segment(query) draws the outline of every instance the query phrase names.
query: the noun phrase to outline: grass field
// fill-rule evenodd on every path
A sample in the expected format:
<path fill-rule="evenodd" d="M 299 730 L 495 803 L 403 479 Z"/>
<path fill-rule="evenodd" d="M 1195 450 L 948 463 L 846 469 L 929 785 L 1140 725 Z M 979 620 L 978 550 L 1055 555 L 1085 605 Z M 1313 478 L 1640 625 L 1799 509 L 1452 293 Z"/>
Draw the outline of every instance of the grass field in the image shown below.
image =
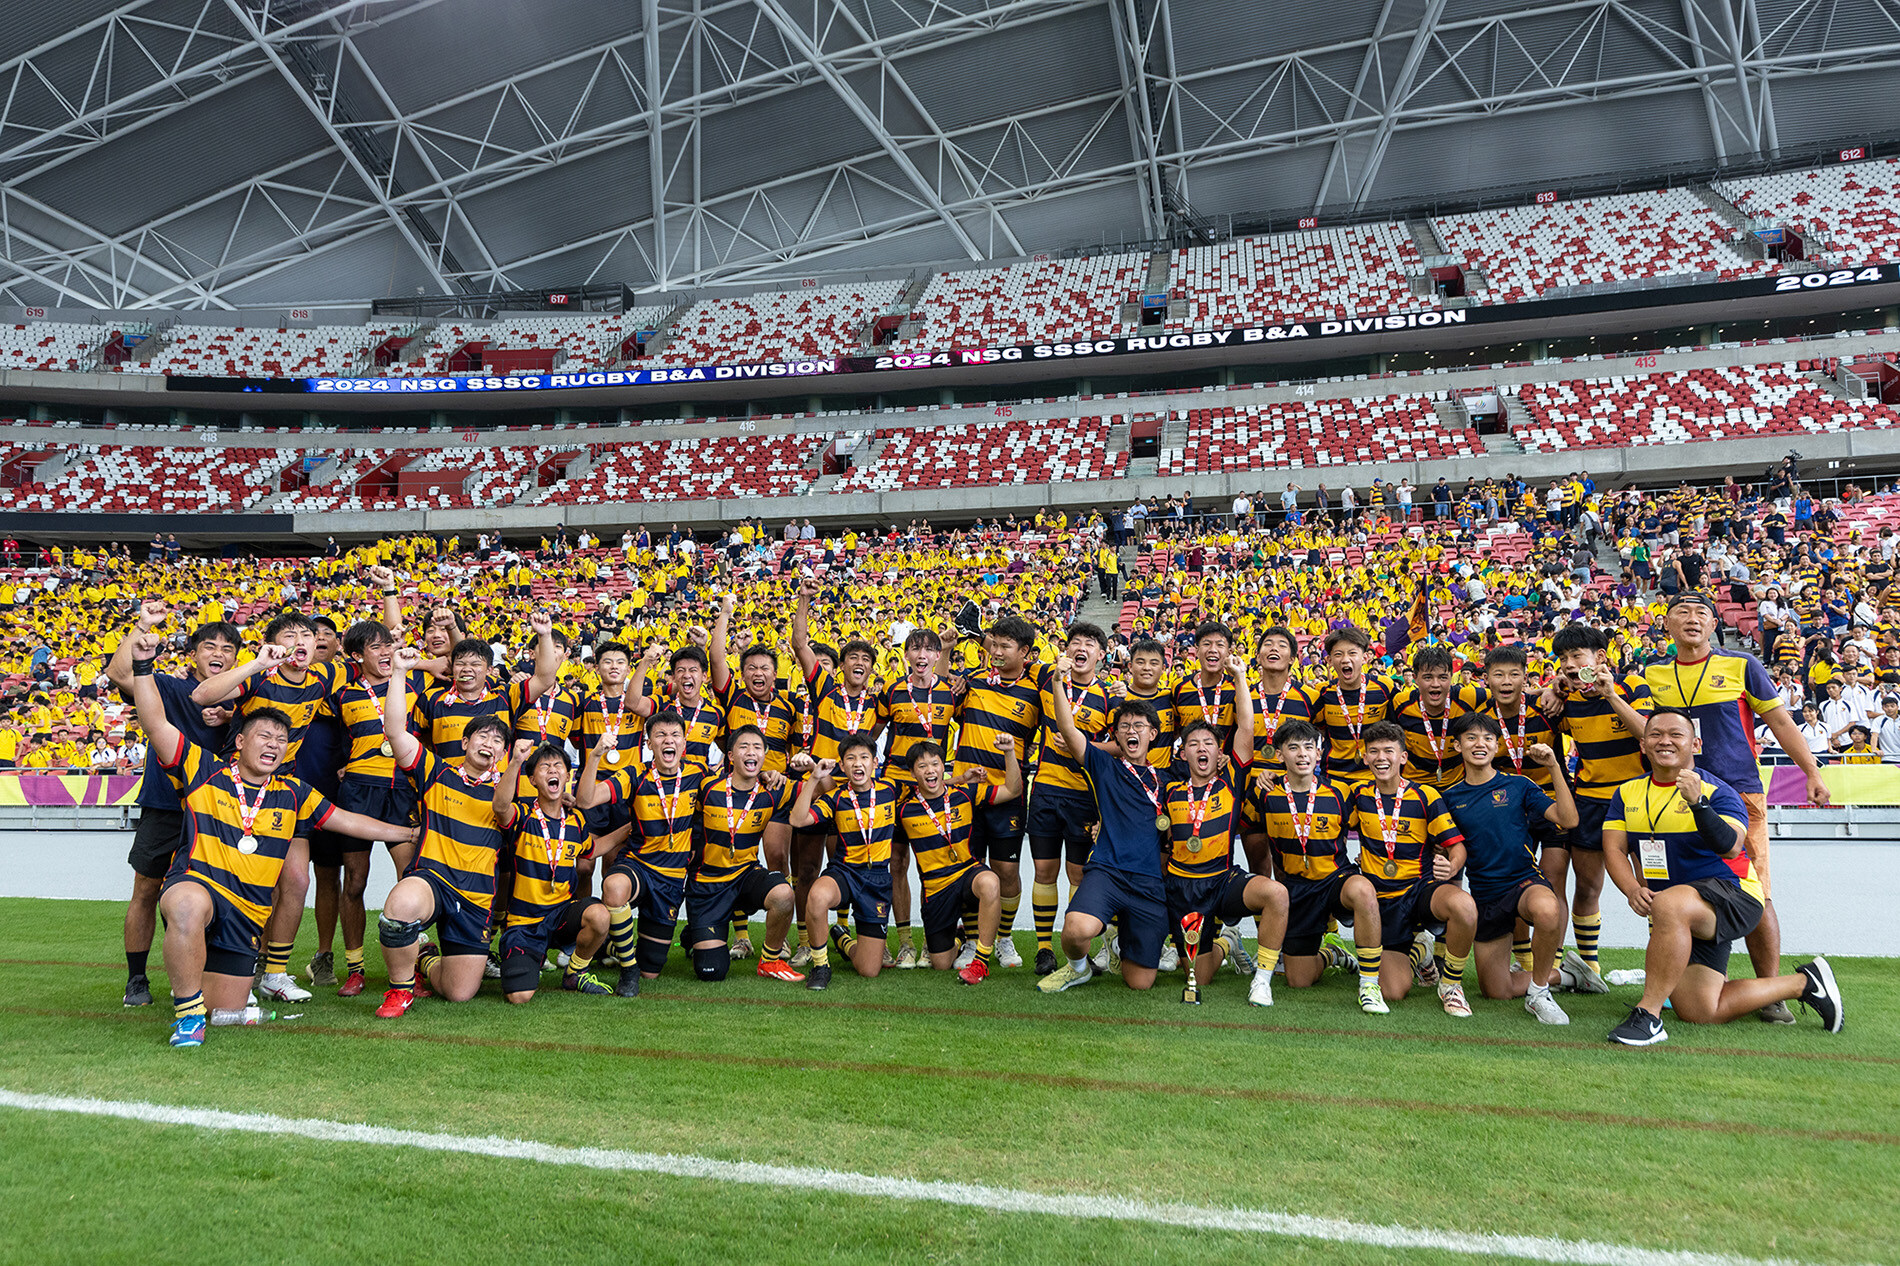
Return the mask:
<path fill-rule="evenodd" d="M 635 1001 L 546 993 L 515 1009 L 490 992 L 460 1007 L 424 1000 L 399 1022 L 374 1020 L 382 966 L 371 948 L 372 992 L 352 1001 L 320 993 L 294 1022 L 213 1033 L 197 1052 L 168 1049 L 164 980 L 153 955 L 155 1008 L 123 1011 L 118 905 L 0 899 L 0 1090 L 88 1097 L 990 1186 L 1308 1215 L 1351 1222 L 1812 1262 L 1900 1261 L 1900 996 L 1893 959 L 1834 960 L 1849 1012 L 1844 1034 L 1747 1022 L 1710 1030 L 1672 1022 L 1667 1046 L 1630 1052 L 1602 1040 L 1635 996 L 1566 997 L 1573 1025 L 1545 1029 L 1514 1005 L 1478 1002 L 1475 1018 L 1455 1022 L 1418 993 L 1385 1018 L 1361 1016 L 1344 979 L 1249 1009 L 1243 980 L 1223 973 L 1199 1009 L 1179 1005 L 1177 976 L 1141 996 L 1112 981 L 1045 998 L 1025 968 L 969 989 L 928 970 L 839 980 L 823 995 L 745 975 L 703 986 L 677 961 Z M 825 1191 L 0 1107 L 0 1262 L 352 1260 L 473 1263 L 536 1260 L 805 1262 L 1452 1261 L 1460 1252 L 977 1208 Z M 295 967 L 312 948 L 308 920 Z"/>

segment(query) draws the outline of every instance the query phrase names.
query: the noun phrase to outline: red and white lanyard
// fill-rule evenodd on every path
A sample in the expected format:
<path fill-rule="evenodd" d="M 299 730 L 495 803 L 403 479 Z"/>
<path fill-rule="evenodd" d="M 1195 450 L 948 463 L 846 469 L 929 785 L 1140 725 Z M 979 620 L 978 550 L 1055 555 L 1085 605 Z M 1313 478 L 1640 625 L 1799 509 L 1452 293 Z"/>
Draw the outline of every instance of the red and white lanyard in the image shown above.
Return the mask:
<path fill-rule="evenodd" d="M 239 852 L 249 855 L 257 851 L 258 843 L 253 832 L 254 823 L 263 806 L 269 790 L 269 780 L 259 791 L 258 799 L 255 805 L 251 804 L 248 797 L 248 788 L 240 776 L 237 764 L 233 762 L 228 771 L 240 807 L 239 811 L 241 835 L 238 845 Z"/>
<path fill-rule="evenodd" d="M 1336 689 L 1342 715 L 1353 741 L 1358 741 L 1365 722 L 1367 689 L 1363 681 L 1358 691 L 1357 712 L 1357 720 L 1352 711 L 1347 708 L 1343 689 Z"/>
<path fill-rule="evenodd" d="M 1522 774 L 1526 749 L 1526 729 L 1529 706 L 1521 702 L 1517 719 L 1515 739 L 1513 738 L 1510 726 L 1499 710 L 1497 716 L 1503 733 L 1505 749 L 1517 772 Z"/>
<path fill-rule="evenodd" d="M 542 813 L 538 798 L 533 806 L 532 811 L 537 823 L 550 871 L 550 883 L 555 879 L 555 872 L 560 864 L 561 856 L 565 849 L 567 821 L 565 817 L 560 818 L 551 838 L 549 823 Z"/>
<path fill-rule="evenodd" d="M 1316 816 L 1317 786 L 1307 791 L 1308 803 L 1303 815 L 1294 800 L 1295 793 L 1289 788 L 1284 788 L 1289 811 L 1289 815 L 1298 843 L 1299 851 L 1302 856 L 1306 855 L 1308 842 L 1314 826 Z"/>
<path fill-rule="evenodd" d="M 1394 862 L 1399 832 L 1403 824 L 1402 810 L 1404 797 L 1410 784 L 1401 778 L 1393 803 L 1392 818 L 1388 821 L 1383 795 L 1374 787 L 1373 793 L 1381 834 L 1385 845 L 1388 862 Z"/>
<path fill-rule="evenodd" d="M 683 786 L 684 772 L 675 775 L 673 788 L 670 797 L 657 775 L 651 779 L 655 796 L 666 824 L 666 836 L 669 840 L 676 832 L 677 809 Z"/>
<path fill-rule="evenodd" d="M 846 731 L 852 734 L 858 733 L 867 710 L 870 694 L 868 690 L 860 694 L 854 710 L 852 700 L 847 690 L 842 685 L 837 688 Z"/>
<path fill-rule="evenodd" d="M 748 798 L 744 809 L 735 816 L 734 803 L 734 793 L 729 778 L 725 790 L 729 843 L 729 848 L 735 852 L 741 825 L 753 810 L 757 794 L 760 788 L 757 784 L 748 791 Z"/>
<path fill-rule="evenodd" d="M 618 743 L 625 706 L 625 691 L 620 696 L 612 696 L 617 706 L 609 713 L 607 706 L 609 696 L 602 695 L 600 704 L 603 721 L 603 736 L 611 746 L 606 758 L 609 764 L 618 764 L 621 757 L 618 747 Z"/>

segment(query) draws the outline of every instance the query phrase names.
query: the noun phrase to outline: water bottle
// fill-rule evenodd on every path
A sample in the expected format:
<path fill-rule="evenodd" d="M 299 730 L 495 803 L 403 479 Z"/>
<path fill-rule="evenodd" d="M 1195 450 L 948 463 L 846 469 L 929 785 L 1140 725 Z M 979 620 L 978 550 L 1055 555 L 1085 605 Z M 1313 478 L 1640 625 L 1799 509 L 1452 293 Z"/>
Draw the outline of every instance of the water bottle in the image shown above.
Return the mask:
<path fill-rule="evenodd" d="M 212 1011 L 210 1023 L 215 1026 L 254 1026 L 278 1018 L 276 1011 L 267 1011 L 255 1004 L 239 1009 L 217 1009 Z"/>

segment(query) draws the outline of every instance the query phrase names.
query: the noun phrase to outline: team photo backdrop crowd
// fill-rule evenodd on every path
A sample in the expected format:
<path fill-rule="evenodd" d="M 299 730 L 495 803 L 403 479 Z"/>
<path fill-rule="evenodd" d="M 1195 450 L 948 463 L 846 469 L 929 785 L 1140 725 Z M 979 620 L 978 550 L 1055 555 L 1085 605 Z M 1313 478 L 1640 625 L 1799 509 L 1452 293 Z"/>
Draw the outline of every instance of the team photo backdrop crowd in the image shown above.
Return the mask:
<path fill-rule="evenodd" d="M 632 998 L 676 956 L 709 983 L 751 958 L 759 975 L 823 990 L 837 972 L 936 967 L 969 986 L 1025 965 L 1052 995 L 1114 971 L 1138 991 L 1177 971 L 1192 1002 L 1229 966 L 1255 1006 L 1338 973 L 1372 1015 L 1425 988 L 1452 1018 L 1471 1015 L 1466 980 L 1548 1024 L 1568 1024 L 1558 993 L 1609 989 L 1596 959 L 1604 885 L 1651 922 L 1641 998 L 1610 1037 L 1633 1046 L 1665 1040 L 1662 1020 L 1794 1022 L 1794 1000 L 1838 1032 L 1843 1002 L 1825 959 L 1781 970 L 1760 752 L 1798 766 L 1811 803 L 1828 803 L 1823 764 L 1900 762 L 1900 618 L 1893 605 L 1893 489 L 1815 499 L 1787 463 L 1758 484 L 1605 491 L 1586 477 L 1242 497 L 1217 509 L 1188 500 L 943 530 L 919 522 L 824 537 L 805 524 L 742 523 L 713 536 L 635 528 L 618 541 L 397 538 L 299 559 L 201 558 L 159 539 L 141 550 L 27 547 L 5 590 L 8 710 L 0 757 L 19 769 L 143 769 L 126 939 L 128 1007 L 152 1002 L 146 960 L 160 918 L 177 1047 L 201 1044 L 208 1024 L 257 1023 L 267 1002 L 308 999 L 288 960 L 312 885 L 319 949 L 304 975 L 349 998 L 366 993 L 372 938 L 388 975 L 378 1017 L 402 1018 L 419 997 L 466 1001 L 491 977 L 511 1004 L 530 1001 L 545 971 L 566 991 Z M 363 900 L 372 848 L 388 847 L 401 877 L 372 926 Z M 1753 975 L 1729 980 L 1729 945 L 1742 940 Z M 1034 964 L 1024 964 L 1015 931 L 1034 932 Z"/>

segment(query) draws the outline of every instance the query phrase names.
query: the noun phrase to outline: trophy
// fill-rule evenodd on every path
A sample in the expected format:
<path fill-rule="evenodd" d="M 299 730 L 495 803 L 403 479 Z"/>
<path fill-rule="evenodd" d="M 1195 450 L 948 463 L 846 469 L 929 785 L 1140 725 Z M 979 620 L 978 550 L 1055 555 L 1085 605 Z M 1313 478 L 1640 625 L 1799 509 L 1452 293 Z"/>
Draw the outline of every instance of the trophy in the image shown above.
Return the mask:
<path fill-rule="evenodd" d="M 1182 953 L 1187 977 L 1182 996 L 1183 1004 L 1199 1005 L 1200 1001 L 1196 968 L 1199 941 L 1204 917 L 1199 912 L 1190 912 L 1181 919 Z"/>

